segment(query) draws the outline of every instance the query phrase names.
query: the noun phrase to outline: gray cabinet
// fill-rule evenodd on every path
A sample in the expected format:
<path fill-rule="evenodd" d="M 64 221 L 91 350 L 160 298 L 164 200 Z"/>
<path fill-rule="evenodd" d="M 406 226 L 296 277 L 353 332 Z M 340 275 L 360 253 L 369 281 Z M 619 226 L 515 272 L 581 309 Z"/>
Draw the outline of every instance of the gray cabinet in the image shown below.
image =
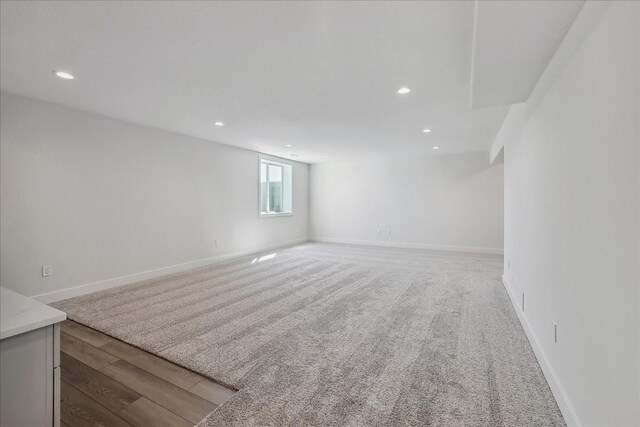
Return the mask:
<path fill-rule="evenodd" d="M 22 299 L 8 297 L 5 291 L 2 296 L 1 328 L 3 333 L 0 342 L 0 425 L 17 427 L 60 426 L 60 341 L 59 322 L 67 316 L 63 313 L 34 301 L 21 305 Z M 8 317 L 12 312 L 15 317 Z"/>

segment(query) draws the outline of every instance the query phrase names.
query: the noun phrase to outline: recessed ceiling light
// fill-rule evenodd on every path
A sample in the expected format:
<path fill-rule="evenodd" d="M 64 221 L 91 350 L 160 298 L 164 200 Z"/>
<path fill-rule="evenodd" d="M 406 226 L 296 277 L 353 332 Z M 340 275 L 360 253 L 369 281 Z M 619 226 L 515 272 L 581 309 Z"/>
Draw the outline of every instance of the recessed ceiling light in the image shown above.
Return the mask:
<path fill-rule="evenodd" d="M 438 146 L 433 146 L 433 148 L 432 146 L 433 150 L 438 150 L 441 148 Z"/>
<path fill-rule="evenodd" d="M 294 146 L 291 144 L 285 144 L 285 148 L 286 147 L 290 148 Z"/>
<path fill-rule="evenodd" d="M 297 154 L 290 154 L 291 157 L 299 157 L 299 155 Z"/>
<path fill-rule="evenodd" d="M 407 87 L 403 87 L 399 89 L 398 89 L 397 93 L 402 94 L 406 94 L 410 93 L 411 90 Z"/>
<path fill-rule="evenodd" d="M 432 130 L 427 128 L 422 131 L 424 133 L 430 133 L 431 131 Z"/>
<path fill-rule="evenodd" d="M 74 78 L 75 77 L 71 74 L 67 72 L 61 71 L 54 71 L 55 75 L 59 77 L 60 78 L 68 80 L 73 80 Z"/>
<path fill-rule="evenodd" d="M 220 121 L 217 121 L 213 123 L 215 124 L 213 125 L 218 126 L 224 126 L 224 123 Z"/>

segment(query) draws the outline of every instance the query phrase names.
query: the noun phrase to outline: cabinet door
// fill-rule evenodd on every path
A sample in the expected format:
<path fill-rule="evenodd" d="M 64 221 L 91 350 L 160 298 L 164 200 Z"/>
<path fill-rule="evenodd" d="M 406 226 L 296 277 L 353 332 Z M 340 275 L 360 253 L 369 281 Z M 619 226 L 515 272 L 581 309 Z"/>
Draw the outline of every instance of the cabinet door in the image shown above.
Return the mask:
<path fill-rule="evenodd" d="M 0 341 L 0 425 L 5 426 L 26 427 L 51 426 L 53 419 L 53 358 L 52 343 L 53 326 L 49 326 L 12 337 Z"/>
<path fill-rule="evenodd" d="M 60 427 L 60 419 L 61 413 L 60 413 L 61 383 L 60 384 L 61 378 L 61 369 L 59 366 L 54 368 L 54 376 L 53 399 L 53 427 Z"/>

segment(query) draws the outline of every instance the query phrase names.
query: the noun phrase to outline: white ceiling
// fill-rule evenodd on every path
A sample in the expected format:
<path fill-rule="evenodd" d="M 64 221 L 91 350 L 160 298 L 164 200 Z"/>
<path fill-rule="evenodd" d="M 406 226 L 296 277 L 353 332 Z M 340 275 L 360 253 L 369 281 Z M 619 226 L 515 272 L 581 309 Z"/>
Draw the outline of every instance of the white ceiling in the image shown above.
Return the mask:
<path fill-rule="evenodd" d="M 529 1 L 507 2 L 499 0 L 485 0 L 476 2 L 474 37 L 474 44 L 472 56 L 472 81 L 471 106 L 475 109 L 489 106 L 511 104 L 525 102 L 583 6 L 585 0 L 541 1 Z"/>
<path fill-rule="evenodd" d="M 432 153 L 451 153 L 489 150 L 509 107 L 504 106 L 471 111 L 469 105 L 474 2 L 1 2 L 1 86 L 3 90 L 103 114 L 120 119 L 284 157 L 297 152 L 299 160 L 311 163 L 323 160 L 322 154 L 331 159 L 400 151 Z M 70 71 L 76 78 L 71 82 L 54 77 L 52 70 Z M 411 93 L 403 96 L 395 92 L 401 86 L 411 87 Z M 213 126 L 215 120 L 224 121 L 225 127 Z M 429 135 L 421 132 L 426 127 L 433 129 Z M 435 152 L 430 148 L 435 145 L 443 147 Z"/>

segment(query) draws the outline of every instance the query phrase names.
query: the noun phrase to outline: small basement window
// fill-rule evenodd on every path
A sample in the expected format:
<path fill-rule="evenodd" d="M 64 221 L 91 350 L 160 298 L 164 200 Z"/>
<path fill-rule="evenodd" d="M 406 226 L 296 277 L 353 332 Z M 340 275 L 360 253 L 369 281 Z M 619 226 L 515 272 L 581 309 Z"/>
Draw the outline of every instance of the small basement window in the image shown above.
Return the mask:
<path fill-rule="evenodd" d="M 260 189 L 259 187 L 260 194 L 259 207 L 261 216 L 269 216 L 292 215 L 292 165 L 271 160 L 264 158 L 260 158 Z"/>

